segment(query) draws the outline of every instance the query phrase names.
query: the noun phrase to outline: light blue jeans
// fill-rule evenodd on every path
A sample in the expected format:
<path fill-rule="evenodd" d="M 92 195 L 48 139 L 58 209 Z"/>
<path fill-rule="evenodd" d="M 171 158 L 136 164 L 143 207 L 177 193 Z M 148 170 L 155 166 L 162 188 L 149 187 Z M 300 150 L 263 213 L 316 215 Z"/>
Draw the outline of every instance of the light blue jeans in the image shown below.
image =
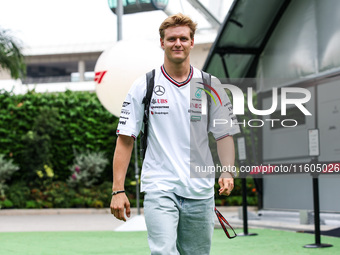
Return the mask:
<path fill-rule="evenodd" d="M 208 255 L 210 252 L 211 243 L 214 227 L 214 198 L 205 199 L 201 200 L 187 199 L 170 192 L 159 191 L 155 192 L 147 192 L 144 197 L 144 212 L 148 233 L 148 239 L 151 255 Z"/>

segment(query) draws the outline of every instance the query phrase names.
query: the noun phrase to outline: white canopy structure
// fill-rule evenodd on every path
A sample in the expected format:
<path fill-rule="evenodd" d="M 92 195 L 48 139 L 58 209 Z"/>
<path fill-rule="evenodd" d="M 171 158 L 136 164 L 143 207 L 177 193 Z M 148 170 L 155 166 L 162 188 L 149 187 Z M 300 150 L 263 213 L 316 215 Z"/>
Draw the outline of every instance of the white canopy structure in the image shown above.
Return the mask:
<path fill-rule="evenodd" d="M 244 90 L 251 85 L 258 94 L 258 109 L 269 109 L 272 103 L 272 88 L 278 88 L 279 95 L 283 87 L 288 88 L 296 87 L 303 88 L 311 92 L 311 99 L 304 105 L 313 116 L 306 116 L 297 108 L 290 105 L 286 116 L 281 116 L 279 103 L 276 112 L 268 116 L 260 116 L 259 119 L 274 118 L 281 120 L 285 118 L 296 119 L 297 123 L 296 127 L 290 128 L 271 126 L 269 122 L 259 129 L 259 147 L 256 151 L 258 155 L 251 164 L 261 164 L 323 164 L 330 168 L 340 161 L 340 4 L 339 0 L 253 0 L 249 1 L 235 0 L 229 12 L 224 21 L 213 46 L 204 65 L 203 69 L 220 78 L 238 79 L 238 86 Z M 309 210 L 313 208 L 312 183 L 310 174 L 266 175 L 262 180 L 262 206 L 266 209 L 278 209 Z M 340 190 L 340 173 L 324 174 L 319 175 L 320 187 L 320 207 L 322 211 L 333 212 L 340 212 L 339 194 Z M 309 130 L 319 130 L 319 146 L 317 155 L 311 156 L 310 149 Z"/>

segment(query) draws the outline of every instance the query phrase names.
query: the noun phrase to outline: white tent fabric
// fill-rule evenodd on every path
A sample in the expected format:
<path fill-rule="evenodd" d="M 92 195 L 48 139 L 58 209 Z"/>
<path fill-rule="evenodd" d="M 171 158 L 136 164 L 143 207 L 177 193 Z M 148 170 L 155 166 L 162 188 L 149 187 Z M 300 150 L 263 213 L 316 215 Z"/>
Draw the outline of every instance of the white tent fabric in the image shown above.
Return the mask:
<path fill-rule="evenodd" d="M 303 78 L 315 78 L 331 72 L 339 71 L 340 67 L 340 17 L 338 14 L 340 11 L 340 1 L 334 0 L 329 0 L 325 1 L 319 0 L 299 0 L 297 1 L 292 1 L 287 10 L 281 19 L 270 39 L 260 58 L 257 72 L 258 82 L 258 91 L 266 91 L 276 86 L 281 86 L 285 83 L 294 83 Z M 270 78 L 271 83 L 265 81 Z M 274 77 L 277 82 L 272 82 Z"/>

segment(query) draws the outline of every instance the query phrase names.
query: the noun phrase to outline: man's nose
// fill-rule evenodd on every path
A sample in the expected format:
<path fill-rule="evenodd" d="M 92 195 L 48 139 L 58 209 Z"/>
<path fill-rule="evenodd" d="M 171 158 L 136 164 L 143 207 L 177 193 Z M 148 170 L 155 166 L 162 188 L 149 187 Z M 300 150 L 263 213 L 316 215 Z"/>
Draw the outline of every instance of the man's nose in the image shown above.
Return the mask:
<path fill-rule="evenodd" d="M 177 40 L 176 38 L 175 45 L 177 46 L 181 46 L 181 42 L 179 37 Z"/>

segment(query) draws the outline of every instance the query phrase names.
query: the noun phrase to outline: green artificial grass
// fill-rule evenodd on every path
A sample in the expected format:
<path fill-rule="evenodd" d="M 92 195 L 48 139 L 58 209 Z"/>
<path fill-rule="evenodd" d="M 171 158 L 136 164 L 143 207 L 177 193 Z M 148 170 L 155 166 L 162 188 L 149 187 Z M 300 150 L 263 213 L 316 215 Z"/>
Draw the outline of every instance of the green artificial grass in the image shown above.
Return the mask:
<path fill-rule="evenodd" d="M 340 246 L 340 238 L 321 236 L 321 243 L 333 244 L 333 247 L 325 248 L 303 248 L 304 245 L 315 243 L 315 237 L 311 234 L 299 233 L 288 231 L 284 231 L 265 229 L 251 229 L 248 233 L 256 233 L 259 235 L 253 236 L 239 236 L 233 239 L 228 239 L 224 236 L 225 234 L 220 230 L 215 230 L 212 246 L 212 250 L 211 254 L 215 255 L 228 254 L 239 254 L 246 255 L 250 254 L 273 255 L 297 255 L 295 254 L 307 255 L 320 254 L 325 255 L 336 254 Z M 243 231 L 237 231 L 238 233 Z"/>
<path fill-rule="evenodd" d="M 8 233 L 0 233 L 0 254 L 9 255 L 82 255 L 88 254 L 95 255 L 143 255 L 150 254 L 147 241 L 147 232 L 114 232 L 104 231 L 102 232 L 30 232 Z M 312 249 L 303 248 L 304 245 L 314 243 L 314 235 L 310 234 L 299 233 L 266 229 L 252 229 L 248 231 L 251 233 L 257 233 L 257 236 L 238 237 L 229 240 L 221 229 L 216 229 L 213 238 L 211 255 L 236 254 L 248 255 L 247 254 L 275 255 L 286 254 L 284 255 L 304 254 L 308 255 L 319 254 L 325 255 L 332 254 L 336 254 L 340 246 L 340 238 L 321 236 L 321 242 L 332 244 L 334 247 Z M 242 232 L 241 230 L 236 232 Z"/>

